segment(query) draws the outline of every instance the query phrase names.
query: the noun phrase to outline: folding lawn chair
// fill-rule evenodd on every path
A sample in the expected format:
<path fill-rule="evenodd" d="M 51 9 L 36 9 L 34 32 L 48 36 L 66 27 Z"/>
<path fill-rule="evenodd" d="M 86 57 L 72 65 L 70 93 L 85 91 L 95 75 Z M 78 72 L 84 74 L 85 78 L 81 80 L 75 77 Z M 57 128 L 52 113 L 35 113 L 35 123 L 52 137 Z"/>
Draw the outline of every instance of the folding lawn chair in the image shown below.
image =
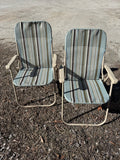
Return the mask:
<path fill-rule="evenodd" d="M 63 111 L 63 95 L 67 101 L 74 104 L 102 104 L 107 103 L 110 99 L 112 91 L 113 84 L 116 84 L 118 81 L 113 74 L 110 68 L 106 65 L 104 65 L 104 54 L 106 50 L 106 33 L 103 31 L 99 29 L 72 29 L 67 33 L 65 45 L 65 54 L 64 67 L 60 68 L 59 71 L 59 82 L 62 83 L 62 111 L 61 116 L 64 123 L 68 125 L 83 126 L 99 126 L 105 123 L 107 118 L 109 108 L 109 104 L 106 110 L 106 113 L 105 118 L 103 122 L 98 124 L 83 124 L 69 123 L 64 121 L 63 118 L 64 118 Z M 109 77 L 111 81 L 109 96 L 103 84 L 102 80 L 106 81 Z M 107 76 L 105 79 L 103 73 L 103 68 L 105 68 L 107 72 Z M 102 74 L 102 79 L 100 79 L 100 69 Z"/>
<path fill-rule="evenodd" d="M 57 60 L 56 54 L 53 54 L 52 39 L 52 30 L 50 24 L 44 21 L 39 21 L 37 22 L 21 22 L 16 24 L 15 30 L 17 49 L 17 55 L 13 56 L 9 63 L 6 65 L 6 69 L 9 69 L 13 83 L 13 87 L 16 101 L 18 105 L 22 106 L 22 105 L 19 104 L 16 92 L 16 90 L 15 86 L 23 87 L 24 86 L 30 86 L 28 87 L 37 86 L 42 86 L 50 84 L 52 81 L 55 84 L 55 74 L 56 58 Z M 13 81 L 13 76 L 11 68 L 12 63 L 19 57 L 21 64 L 22 67 L 20 69 L 20 64 L 18 65 L 19 69 L 19 71 Z M 48 106 L 52 106 L 56 101 L 55 85 L 54 86 L 54 101 L 52 104 L 48 105 L 49 104 L 43 105 L 34 105 L 24 106 L 25 107 Z"/>

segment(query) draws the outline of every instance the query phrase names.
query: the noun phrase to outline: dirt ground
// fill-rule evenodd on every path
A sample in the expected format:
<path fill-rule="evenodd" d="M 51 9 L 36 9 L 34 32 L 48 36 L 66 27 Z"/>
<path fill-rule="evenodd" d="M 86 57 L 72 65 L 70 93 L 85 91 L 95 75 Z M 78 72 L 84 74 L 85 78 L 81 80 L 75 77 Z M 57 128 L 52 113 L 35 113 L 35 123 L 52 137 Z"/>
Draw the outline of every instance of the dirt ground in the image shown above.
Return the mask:
<path fill-rule="evenodd" d="M 9 45 L 2 43 L 0 46 L 0 63 L 1 67 L 0 74 L 0 113 L 0 159 L 3 160 L 64 160 L 120 160 L 120 83 L 114 86 L 113 90 L 112 99 L 110 106 L 110 110 L 107 122 L 104 126 L 100 127 L 70 127 L 63 124 L 60 117 L 61 111 L 61 104 L 60 87 L 57 82 L 57 100 L 56 104 L 52 107 L 46 108 L 37 108 L 25 109 L 20 107 L 16 104 L 11 83 L 10 76 L 9 72 L 5 70 L 6 62 L 16 53 L 15 43 L 10 43 Z M 105 112 L 105 106 L 103 106 L 103 110 L 99 109 L 98 106 L 77 105 L 73 106 L 68 103 L 64 100 L 65 106 L 65 120 L 68 121 L 69 120 L 73 122 L 87 122 L 91 123 L 96 121 L 97 123 L 103 120 Z M 53 101 L 53 84 L 40 88 L 38 87 L 17 89 L 17 93 L 20 97 L 19 99 L 21 104 L 28 104 L 30 98 L 34 99 L 36 97 L 42 99 L 42 103 L 46 103 L 48 104 Z M 117 78 L 120 78 L 120 64 L 112 68 Z M 30 102 L 32 103 L 38 103 L 37 99 Z M 109 88 L 109 81 L 106 86 L 107 91 Z"/>
<path fill-rule="evenodd" d="M 32 1 L 22 0 L 19 3 L 14 0 L 5 0 L 0 2 L 0 77 L 0 160 L 120 160 L 120 34 L 119 30 L 120 26 L 120 5 L 119 0 L 111 1 L 113 0 L 102 1 L 104 0 L 99 1 L 95 0 L 91 1 L 87 0 L 85 4 L 84 1 L 75 0 L 74 3 L 68 0 L 64 1 L 53 0 L 48 4 L 48 0 L 40 1 L 36 0 Z M 5 68 L 5 66 L 12 56 L 16 54 L 16 49 L 14 37 L 14 27 L 17 22 L 22 21 L 28 21 L 31 20 L 45 20 L 49 22 L 53 29 L 54 48 L 55 52 L 58 56 L 58 67 L 63 61 L 63 48 L 65 35 L 70 28 L 101 28 L 105 30 L 108 36 L 107 49 L 107 53 L 105 57 L 105 62 L 110 66 L 116 77 L 119 81 L 118 84 L 114 85 L 112 95 L 108 117 L 106 124 L 100 127 L 71 127 L 62 123 L 61 118 L 61 88 L 56 75 L 57 97 L 57 101 L 54 106 L 47 108 L 32 108 L 26 109 L 20 107 L 16 104 L 9 72 Z M 64 120 L 71 122 L 81 122 L 85 123 L 87 122 L 91 123 L 100 122 L 104 119 L 106 105 L 101 107 L 94 105 L 71 105 L 64 100 L 65 107 L 64 114 Z M 19 101 L 23 104 L 46 103 L 48 104 L 53 101 L 53 84 L 44 87 L 22 88 L 17 88 L 17 94 L 19 94 Z M 110 82 L 108 80 L 105 88 L 109 91 Z M 16 73 L 13 67 L 14 76 Z M 31 102 L 28 100 L 33 99 Z"/>

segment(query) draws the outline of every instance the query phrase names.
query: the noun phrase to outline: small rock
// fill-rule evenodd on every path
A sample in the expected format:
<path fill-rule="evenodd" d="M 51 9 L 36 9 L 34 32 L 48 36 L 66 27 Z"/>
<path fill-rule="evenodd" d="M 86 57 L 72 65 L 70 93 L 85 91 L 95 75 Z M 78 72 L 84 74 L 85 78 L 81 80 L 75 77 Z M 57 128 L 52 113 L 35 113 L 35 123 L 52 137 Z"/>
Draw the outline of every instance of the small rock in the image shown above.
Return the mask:
<path fill-rule="evenodd" d="M 52 152 L 51 151 L 50 147 L 49 149 L 48 147 L 48 153 Z"/>
<path fill-rule="evenodd" d="M 98 142 L 96 142 L 96 146 L 98 146 Z"/>
<path fill-rule="evenodd" d="M 79 144 L 78 143 L 74 144 L 77 146 L 75 147 L 79 147 Z"/>

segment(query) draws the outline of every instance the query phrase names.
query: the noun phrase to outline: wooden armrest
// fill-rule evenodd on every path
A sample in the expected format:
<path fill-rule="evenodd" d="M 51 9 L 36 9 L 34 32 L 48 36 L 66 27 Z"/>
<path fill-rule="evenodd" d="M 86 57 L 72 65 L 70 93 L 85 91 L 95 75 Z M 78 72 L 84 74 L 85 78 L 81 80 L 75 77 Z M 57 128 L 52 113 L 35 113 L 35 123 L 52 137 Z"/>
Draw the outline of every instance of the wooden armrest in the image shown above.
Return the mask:
<path fill-rule="evenodd" d="M 53 68 L 56 67 L 57 55 L 55 54 L 53 54 L 52 59 L 52 64 Z"/>
<path fill-rule="evenodd" d="M 64 67 L 63 67 L 59 69 L 59 82 L 62 83 L 64 82 Z"/>
<path fill-rule="evenodd" d="M 111 69 L 110 70 L 110 66 L 109 68 L 105 63 L 104 67 L 106 70 L 108 74 L 108 76 L 112 83 L 115 84 L 119 81 L 118 80 L 114 75 Z"/>
<path fill-rule="evenodd" d="M 10 69 L 10 67 L 18 56 L 19 55 L 14 55 L 9 62 L 5 67 L 7 68 L 5 69 Z"/>

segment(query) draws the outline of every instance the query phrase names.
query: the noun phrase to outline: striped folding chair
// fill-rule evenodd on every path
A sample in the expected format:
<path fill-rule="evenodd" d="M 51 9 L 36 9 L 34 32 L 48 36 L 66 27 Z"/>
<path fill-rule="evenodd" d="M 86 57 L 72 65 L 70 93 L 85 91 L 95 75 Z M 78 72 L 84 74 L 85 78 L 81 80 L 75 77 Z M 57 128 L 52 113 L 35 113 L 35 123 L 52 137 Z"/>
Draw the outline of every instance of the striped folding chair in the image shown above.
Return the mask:
<path fill-rule="evenodd" d="M 13 87 L 16 100 L 17 104 L 21 106 L 18 101 L 16 90 L 15 86 L 23 87 L 24 86 L 42 86 L 52 83 L 50 82 L 54 82 L 55 85 L 55 76 L 56 58 L 57 60 L 56 54 L 53 54 L 52 45 L 52 30 L 50 25 L 46 22 L 42 21 L 37 21 L 39 22 L 21 22 L 16 24 L 15 30 L 17 49 L 17 55 L 14 56 L 6 66 L 6 69 L 9 69 L 13 83 Z M 11 66 L 13 63 L 17 58 L 18 56 L 22 65 L 18 64 L 19 70 L 19 71 L 14 79 L 13 78 L 12 69 L 11 71 Z M 49 104 L 43 105 L 35 105 L 23 106 L 26 107 L 47 106 L 51 106 L 56 102 L 56 98 L 55 87 L 54 89 L 54 100 L 52 104 L 48 105 Z"/>
<path fill-rule="evenodd" d="M 105 123 L 107 118 L 109 107 L 106 109 L 106 113 L 105 118 L 103 122 L 98 124 L 97 123 L 93 124 L 82 124 L 68 123 L 63 120 L 63 95 L 67 101 L 74 104 L 102 104 L 107 103 L 110 99 L 112 91 L 113 84 L 116 84 L 118 81 L 113 74 L 111 70 L 108 66 L 104 64 L 104 54 L 106 50 L 106 34 L 103 30 L 95 29 L 73 29 L 68 32 L 68 33 L 66 37 L 65 48 L 65 56 L 64 65 L 63 67 L 59 69 L 59 82 L 62 83 L 62 112 L 61 116 L 64 123 L 68 125 L 83 126 L 99 126 Z M 107 92 L 103 84 L 102 80 L 106 81 L 109 78 L 111 81 L 111 85 L 109 95 Z M 104 78 L 103 72 L 103 68 L 105 68 L 108 74 L 106 78 Z M 102 71 L 102 79 L 100 79 L 100 71 Z"/>

